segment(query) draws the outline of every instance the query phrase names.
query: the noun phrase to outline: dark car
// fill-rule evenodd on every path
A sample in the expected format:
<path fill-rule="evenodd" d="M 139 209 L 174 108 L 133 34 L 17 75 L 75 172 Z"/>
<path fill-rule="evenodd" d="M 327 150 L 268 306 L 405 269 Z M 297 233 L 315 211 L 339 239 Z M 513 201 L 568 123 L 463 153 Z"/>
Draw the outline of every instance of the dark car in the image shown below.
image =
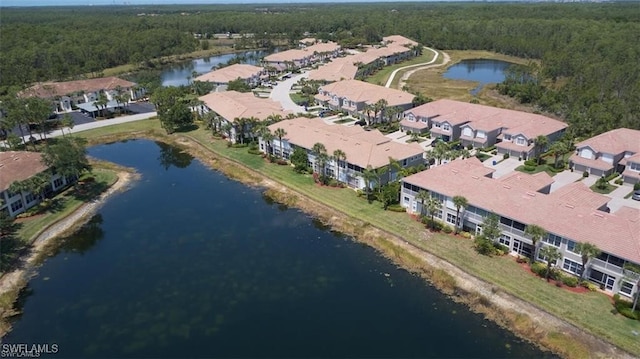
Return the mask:
<path fill-rule="evenodd" d="M 360 120 L 356 122 L 355 121 L 355 125 L 364 126 L 366 125 L 366 121 L 364 120 Z"/>

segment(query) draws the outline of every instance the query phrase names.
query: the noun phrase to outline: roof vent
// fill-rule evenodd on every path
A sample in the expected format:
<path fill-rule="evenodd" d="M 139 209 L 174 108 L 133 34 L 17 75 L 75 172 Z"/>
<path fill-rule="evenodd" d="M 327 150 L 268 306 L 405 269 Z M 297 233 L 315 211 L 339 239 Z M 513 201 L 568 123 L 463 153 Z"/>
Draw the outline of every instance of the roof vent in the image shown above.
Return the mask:
<path fill-rule="evenodd" d="M 596 212 L 592 213 L 593 215 L 601 218 L 605 218 L 603 217 L 605 216 L 599 213 L 594 213 Z"/>
<path fill-rule="evenodd" d="M 534 192 L 528 191 L 526 193 L 528 196 L 535 197 L 536 195 Z"/>
<path fill-rule="evenodd" d="M 13 160 L 14 161 L 20 160 L 20 157 L 14 157 Z"/>
<path fill-rule="evenodd" d="M 458 170 L 454 169 L 451 169 L 451 173 L 452 172 L 456 174 L 458 173 Z"/>
<path fill-rule="evenodd" d="M 568 208 L 572 209 L 576 207 L 570 204 L 565 204 L 564 206 L 567 208 Z"/>
<path fill-rule="evenodd" d="M 472 175 L 472 178 L 477 180 L 480 178 L 478 176 Z"/>
<path fill-rule="evenodd" d="M 511 189 L 511 186 L 505 184 L 504 183 L 502 187 L 506 189 Z"/>

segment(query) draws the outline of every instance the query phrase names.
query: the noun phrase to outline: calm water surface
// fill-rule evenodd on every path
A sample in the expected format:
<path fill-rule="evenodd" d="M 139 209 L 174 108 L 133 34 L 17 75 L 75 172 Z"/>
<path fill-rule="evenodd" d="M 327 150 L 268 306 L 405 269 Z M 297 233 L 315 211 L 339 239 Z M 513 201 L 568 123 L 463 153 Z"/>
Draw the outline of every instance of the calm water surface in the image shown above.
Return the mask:
<path fill-rule="evenodd" d="M 89 151 L 92 156 L 137 168 L 143 176 L 130 190 L 111 199 L 91 222 L 68 240 L 58 253 L 46 261 L 28 287 L 23 303 L 24 311 L 4 343 L 57 343 L 60 351 L 54 358 L 134 357 L 139 358 L 200 357 L 410 357 L 538 358 L 549 356 L 488 321 L 453 302 L 415 276 L 397 268 L 368 247 L 331 232 L 298 210 L 284 208 L 265 199 L 259 190 L 234 182 L 169 146 L 144 139 L 94 147 Z"/>
<path fill-rule="evenodd" d="M 225 64 L 229 61 L 237 57 L 241 58 L 241 63 L 254 65 L 258 64 L 261 59 L 269 53 L 262 51 L 249 51 L 240 53 L 220 55 L 202 58 L 173 65 L 161 73 L 162 86 L 175 86 L 188 85 L 194 71 L 197 73 L 197 76 L 210 72 L 215 67 L 221 64 Z"/>
<path fill-rule="evenodd" d="M 481 89 L 484 86 L 491 83 L 500 83 L 504 81 L 505 77 L 505 70 L 513 63 L 498 60 L 482 59 L 475 59 L 471 60 L 464 60 L 449 67 L 443 75 L 445 78 L 459 80 L 465 80 L 479 82 L 479 85 L 470 91 L 472 95 L 476 95 Z"/>

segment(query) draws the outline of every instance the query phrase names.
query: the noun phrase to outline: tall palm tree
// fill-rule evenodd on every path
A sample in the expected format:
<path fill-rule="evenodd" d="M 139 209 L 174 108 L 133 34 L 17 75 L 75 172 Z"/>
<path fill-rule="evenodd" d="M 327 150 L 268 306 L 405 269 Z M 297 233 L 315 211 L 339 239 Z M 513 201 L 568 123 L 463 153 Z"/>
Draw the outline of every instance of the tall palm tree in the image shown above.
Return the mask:
<path fill-rule="evenodd" d="M 437 198 L 433 197 L 429 197 L 428 201 L 427 202 L 427 208 L 428 212 L 431 217 L 431 225 L 433 231 L 435 228 L 435 213 L 442 207 L 442 203 Z"/>
<path fill-rule="evenodd" d="M 636 309 L 638 301 L 640 297 L 640 266 L 627 262 L 623 268 L 624 280 L 631 282 L 635 282 L 636 291 L 634 297 L 632 309 L 632 313 L 634 313 Z"/>
<path fill-rule="evenodd" d="M 446 158 L 448 154 L 449 150 L 449 149 L 448 145 L 444 142 L 440 141 L 438 141 L 434 147 L 432 151 L 433 157 L 438 161 L 438 165 L 442 164 L 442 160 Z"/>
<path fill-rule="evenodd" d="M 562 258 L 562 254 L 556 247 L 552 246 L 545 246 L 540 250 L 540 254 L 547 262 L 547 268 L 545 276 L 545 280 L 549 281 L 551 270 L 551 266 L 555 263 Z"/>
<path fill-rule="evenodd" d="M 458 234 L 459 225 L 460 227 L 463 223 L 463 222 L 459 216 L 460 214 L 461 209 L 465 209 L 468 205 L 468 200 L 463 196 L 454 196 L 453 198 L 453 202 L 456 208 L 456 225 L 454 225 L 454 234 Z"/>
<path fill-rule="evenodd" d="M 420 217 L 424 216 L 425 201 L 428 201 L 430 197 L 430 195 L 428 191 L 424 190 L 420 190 L 416 196 L 416 200 L 419 200 L 421 205 L 420 212 Z"/>
<path fill-rule="evenodd" d="M 568 152 L 568 147 L 566 143 L 562 141 L 556 141 L 551 145 L 549 149 L 553 155 L 554 157 L 554 168 L 559 168 L 559 158 Z"/>
<path fill-rule="evenodd" d="M 273 135 L 278 138 L 279 142 L 280 152 L 280 157 L 283 158 L 283 146 L 282 141 L 283 137 L 287 135 L 287 132 L 282 128 L 278 128 L 274 131 Z"/>
<path fill-rule="evenodd" d="M 376 122 L 379 122 L 377 121 L 378 117 L 378 114 L 380 114 L 380 122 L 383 122 L 384 113 L 386 112 L 388 106 L 388 102 L 384 99 L 380 99 L 374 104 L 374 108 L 376 116 Z"/>
<path fill-rule="evenodd" d="M 601 252 L 599 248 L 593 244 L 586 242 L 582 243 L 577 243 L 575 247 L 575 252 L 581 254 L 582 264 L 582 270 L 580 274 L 580 281 L 584 280 L 584 276 L 586 272 L 588 262 L 593 258 L 598 256 Z"/>
<path fill-rule="evenodd" d="M 540 135 L 535 138 L 534 142 L 535 144 L 535 148 L 536 156 L 538 164 L 540 164 L 541 156 L 547 146 L 549 142 L 547 137 L 543 135 Z"/>
<path fill-rule="evenodd" d="M 337 149 L 333 151 L 333 157 L 336 163 L 336 178 L 339 182 L 340 180 L 340 172 L 339 174 L 340 168 L 340 161 L 346 161 L 346 153 L 340 149 Z"/>
<path fill-rule="evenodd" d="M 361 176 L 365 182 L 365 184 L 367 200 L 370 201 L 371 187 L 371 182 L 376 180 L 377 178 L 377 174 L 375 170 L 369 165 L 363 170 Z"/>
<path fill-rule="evenodd" d="M 544 228 L 534 224 L 531 224 L 526 226 L 524 233 L 531 238 L 533 246 L 533 250 L 531 256 L 530 261 L 533 265 L 537 254 L 538 244 L 540 240 L 546 236 L 547 232 Z"/>
<path fill-rule="evenodd" d="M 313 145 L 312 150 L 315 154 L 315 158 L 314 163 L 316 166 L 316 171 L 320 176 L 324 176 L 324 168 L 326 164 L 326 160 L 328 160 L 328 156 L 326 148 L 322 143 L 317 142 Z"/>
<path fill-rule="evenodd" d="M 265 151 L 268 155 L 272 155 L 273 154 L 272 147 L 272 142 L 275 137 L 270 131 L 267 127 L 266 130 L 260 134 L 260 136 L 265 143 Z"/>
<path fill-rule="evenodd" d="M 392 183 L 392 172 L 394 172 L 399 173 L 399 172 L 402 168 L 402 166 L 399 161 L 391 157 L 388 157 L 389 163 L 387 167 L 388 167 L 388 183 Z M 398 177 L 395 179 L 397 180 L 400 178 Z"/>

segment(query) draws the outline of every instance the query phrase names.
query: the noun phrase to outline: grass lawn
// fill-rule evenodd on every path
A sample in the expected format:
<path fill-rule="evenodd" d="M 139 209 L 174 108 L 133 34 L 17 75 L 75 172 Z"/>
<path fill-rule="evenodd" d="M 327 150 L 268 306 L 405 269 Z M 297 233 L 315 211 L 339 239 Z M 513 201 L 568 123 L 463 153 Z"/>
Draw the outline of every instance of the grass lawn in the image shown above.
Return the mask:
<path fill-rule="evenodd" d="M 591 190 L 597 193 L 604 194 L 608 194 L 618 188 L 617 186 L 609 184 L 609 183 L 606 184 L 606 188 L 599 188 L 597 183 L 589 187 Z"/>
<path fill-rule="evenodd" d="M 240 163 L 313 199 L 336 209 L 351 217 L 364 221 L 401 237 L 416 246 L 447 260 L 467 272 L 490 283 L 501 291 L 509 293 L 525 300 L 578 326 L 586 329 L 633 353 L 640 354 L 640 341 L 631 331 L 640 331 L 640 323 L 615 314 L 609 298 L 605 295 L 596 292 L 592 293 L 576 294 L 552 285 L 524 270 L 510 257 L 488 257 L 477 254 L 472 245 L 472 241 L 441 234 L 432 235 L 428 240 L 424 239 L 424 226 L 404 213 L 383 211 L 377 202 L 369 203 L 362 198 L 357 197 L 356 192 L 350 189 L 341 189 L 320 187 L 315 184 L 311 175 L 295 174 L 290 166 L 281 166 L 268 163 L 260 156 L 249 154 L 246 148 L 229 148 L 224 141 L 211 139 L 211 135 L 206 131 L 198 129 L 184 134 L 198 141 L 217 154 Z M 95 142 L 99 136 L 110 136 L 120 132 L 140 132 L 148 129 L 151 134 L 159 130 L 158 120 L 146 120 L 88 131 L 80 134 Z"/>
<path fill-rule="evenodd" d="M 337 124 L 343 124 L 356 121 L 356 119 L 350 118 L 345 118 L 341 119 L 338 120 L 332 122 L 334 123 Z"/>
<path fill-rule="evenodd" d="M 290 97 L 294 103 L 300 105 L 305 102 L 308 102 L 309 100 L 308 96 L 298 92 L 294 93 L 290 93 Z"/>
<path fill-rule="evenodd" d="M 52 205 L 49 210 L 45 210 L 43 214 L 21 220 L 21 227 L 18 233 L 19 237 L 27 243 L 31 243 L 35 237 L 40 231 L 59 220 L 67 216 L 89 199 L 97 197 L 117 180 L 117 175 L 114 171 L 105 169 L 98 167 L 94 167 L 92 173 L 83 175 L 80 180 L 85 182 L 87 178 L 94 176 L 95 180 L 91 182 L 86 182 L 84 186 L 79 186 L 79 188 L 84 187 L 85 191 L 81 196 L 72 186 L 52 199 Z"/>
<path fill-rule="evenodd" d="M 384 67 L 379 71 L 372 75 L 368 77 L 365 81 L 370 83 L 379 85 L 384 86 L 392 72 L 397 69 L 403 67 L 428 62 L 432 60 L 434 56 L 433 52 L 425 50 L 422 55 L 403 62 Z M 400 71 L 399 71 L 394 80 L 391 87 L 394 88 L 393 83 L 397 84 L 398 80 L 401 76 Z"/>

